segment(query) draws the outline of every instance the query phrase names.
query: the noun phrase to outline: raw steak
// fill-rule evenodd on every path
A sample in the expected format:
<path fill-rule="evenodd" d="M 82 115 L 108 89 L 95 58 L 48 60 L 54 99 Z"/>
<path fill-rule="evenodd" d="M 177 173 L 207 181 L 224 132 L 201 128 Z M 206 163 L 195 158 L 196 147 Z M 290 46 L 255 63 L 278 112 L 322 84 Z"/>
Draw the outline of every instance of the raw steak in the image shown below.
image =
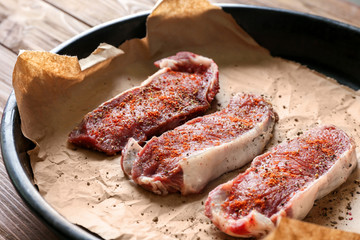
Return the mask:
<path fill-rule="evenodd" d="M 242 95 L 238 94 L 232 99 L 227 107 L 218 112 L 191 120 L 185 124 L 163 134 L 159 137 L 154 137 L 142 148 L 132 139 L 123 150 L 121 162 L 124 172 L 133 179 L 133 181 L 146 189 L 155 193 L 164 195 L 173 192 L 179 191 L 184 195 L 201 191 L 209 181 L 218 177 L 224 173 L 243 166 L 261 152 L 272 135 L 272 131 L 276 118 L 271 105 L 262 98 L 254 95 Z"/>
<path fill-rule="evenodd" d="M 121 151 L 130 137 L 140 143 L 144 142 L 147 138 L 173 128 L 181 124 L 187 120 L 207 110 L 219 89 L 218 72 L 218 67 L 211 59 L 188 52 L 180 52 L 174 56 L 157 61 L 155 66 L 162 68 L 141 84 L 141 86 L 130 89 L 104 103 L 94 110 L 86 115 L 80 124 L 69 135 L 69 142 L 79 146 L 93 149 L 104 152 L 109 155 L 115 154 Z"/>
<path fill-rule="evenodd" d="M 220 230 L 232 236 L 245 237 L 253 236 L 258 237 L 264 235 L 274 228 L 278 217 L 285 216 L 300 219 L 304 218 L 312 207 L 315 200 L 322 197 L 344 183 L 356 165 L 355 145 L 352 139 L 341 130 L 333 126 L 324 126 L 309 131 L 302 136 L 274 147 L 266 153 L 255 158 L 249 168 L 234 179 L 219 186 L 209 193 L 205 206 L 205 213 Z"/>

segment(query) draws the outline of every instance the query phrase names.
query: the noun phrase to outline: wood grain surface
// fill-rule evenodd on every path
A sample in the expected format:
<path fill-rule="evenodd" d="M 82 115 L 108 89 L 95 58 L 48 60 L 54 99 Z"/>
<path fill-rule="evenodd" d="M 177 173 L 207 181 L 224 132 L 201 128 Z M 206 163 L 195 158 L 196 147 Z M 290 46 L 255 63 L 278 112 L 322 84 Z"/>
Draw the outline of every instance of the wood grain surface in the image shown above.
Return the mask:
<path fill-rule="evenodd" d="M 40 50 L 50 50 L 62 42 L 94 26 L 110 20 L 147 10 L 151 10 L 155 4 L 157 0 L 75 0 L 8 0 L 0 2 L 0 112 L 2 113 L 7 99 L 12 89 L 11 82 L 12 71 L 19 49 Z M 0 239 L 10 240 L 15 239 L 57 239 L 54 233 L 43 224 L 28 208 L 18 195 L 11 183 L 6 172 L 2 159 L 0 163 Z M 279 8 L 286 9 L 318 15 L 360 27 L 360 6 L 345 0 L 299 0 L 295 1 L 281 0 L 222 0 L 212 0 L 211 3 L 235 3 Z"/>

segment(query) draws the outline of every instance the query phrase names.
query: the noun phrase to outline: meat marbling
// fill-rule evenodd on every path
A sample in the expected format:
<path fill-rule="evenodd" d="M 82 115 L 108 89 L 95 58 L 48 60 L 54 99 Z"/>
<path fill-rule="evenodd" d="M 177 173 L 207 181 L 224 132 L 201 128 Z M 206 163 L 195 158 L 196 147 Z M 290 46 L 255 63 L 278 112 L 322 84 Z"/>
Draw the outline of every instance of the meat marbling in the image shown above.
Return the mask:
<path fill-rule="evenodd" d="M 86 115 L 79 125 L 69 134 L 69 142 L 82 147 L 94 149 L 112 155 L 121 151 L 130 137 L 141 143 L 154 135 L 160 134 L 179 125 L 201 113 L 205 112 L 210 106 L 210 104 L 219 90 L 218 68 L 214 61 L 208 58 L 188 52 L 181 52 L 173 56 L 158 61 L 154 64 L 161 69 L 144 81 L 140 86 L 128 90 L 102 104 L 94 110 Z"/>
<path fill-rule="evenodd" d="M 300 219 L 304 218 L 312 207 L 315 200 L 324 196 L 345 182 L 357 164 L 354 142 L 345 132 L 333 126 L 323 126 L 309 131 L 302 136 L 277 146 L 262 155 L 255 158 L 249 168 L 232 180 L 217 187 L 209 193 L 205 206 L 205 213 L 220 230 L 230 235 L 240 237 L 262 236 L 274 228 L 278 217 L 285 216 Z"/>
<path fill-rule="evenodd" d="M 124 171 L 133 181 L 146 189 L 155 193 L 164 195 L 173 192 L 179 191 L 184 195 L 201 191 L 209 181 L 218 177 L 224 173 L 240 167 L 246 164 L 262 151 L 271 136 L 276 117 L 271 105 L 261 97 L 247 94 L 237 94 L 231 100 L 228 106 L 222 110 L 214 113 L 193 119 L 182 125 L 157 137 L 153 137 L 143 148 L 137 144 L 135 140 L 130 139 L 122 153 L 121 165 Z"/>

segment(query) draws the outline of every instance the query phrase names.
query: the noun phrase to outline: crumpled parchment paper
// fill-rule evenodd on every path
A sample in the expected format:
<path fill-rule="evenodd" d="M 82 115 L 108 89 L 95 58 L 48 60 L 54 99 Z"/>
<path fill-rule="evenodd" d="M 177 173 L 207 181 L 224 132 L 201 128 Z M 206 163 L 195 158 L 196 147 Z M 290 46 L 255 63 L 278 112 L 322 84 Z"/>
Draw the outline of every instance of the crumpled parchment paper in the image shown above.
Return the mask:
<path fill-rule="evenodd" d="M 282 218 L 277 227 L 274 231 L 264 238 L 264 240 L 316 240 L 345 240 L 343 239 L 350 240 L 360 240 L 360 235 L 355 233 L 337 230 L 337 229 L 330 228 L 317 225 L 289 218 Z"/>

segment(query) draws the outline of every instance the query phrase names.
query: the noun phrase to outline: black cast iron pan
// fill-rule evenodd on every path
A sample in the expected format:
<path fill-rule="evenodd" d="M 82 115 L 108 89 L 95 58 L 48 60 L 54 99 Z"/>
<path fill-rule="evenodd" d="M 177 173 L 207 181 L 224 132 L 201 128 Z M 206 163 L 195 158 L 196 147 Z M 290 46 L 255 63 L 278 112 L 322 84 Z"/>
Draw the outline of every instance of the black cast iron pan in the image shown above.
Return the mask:
<path fill-rule="evenodd" d="M 336 79 L 341 83 L 356 90 L 360 89 L 360 29 L 343 23 L 311 15 L 291 11 L 251 6 L 228 4 L 222 4 L 223 10 L 231 14 L 240 26 L 244 28 L 258 43 L 269 50 L 273 56 L 278 56 L 299 62 L 309 67 Z M 20 119 L 15 97 L 13 92 L 9 98 L 3 114 L 1 128 L 1 143 L 3 159 L 9 175 L 15 187 L 20 195 L 32 210 L 56 233 L 63 239 L 98 239 L 99 237 L 78 226 L 70 223 L 45 202 L 31 181 L 33 177 L 26 151 L 33 147 L 32 143 L 23 136 L 20 127 Z M 146 30 L 145 23 L 149 12 L 111 21 L 93 28 L 65 42 L 51 51 L 60 54 L 75 55 L 81 58 L 88 56 L 100 43 L 105 42 L 117 46 L 126 40 L 134 38 L 141 38 L 145 36 Z"/>

